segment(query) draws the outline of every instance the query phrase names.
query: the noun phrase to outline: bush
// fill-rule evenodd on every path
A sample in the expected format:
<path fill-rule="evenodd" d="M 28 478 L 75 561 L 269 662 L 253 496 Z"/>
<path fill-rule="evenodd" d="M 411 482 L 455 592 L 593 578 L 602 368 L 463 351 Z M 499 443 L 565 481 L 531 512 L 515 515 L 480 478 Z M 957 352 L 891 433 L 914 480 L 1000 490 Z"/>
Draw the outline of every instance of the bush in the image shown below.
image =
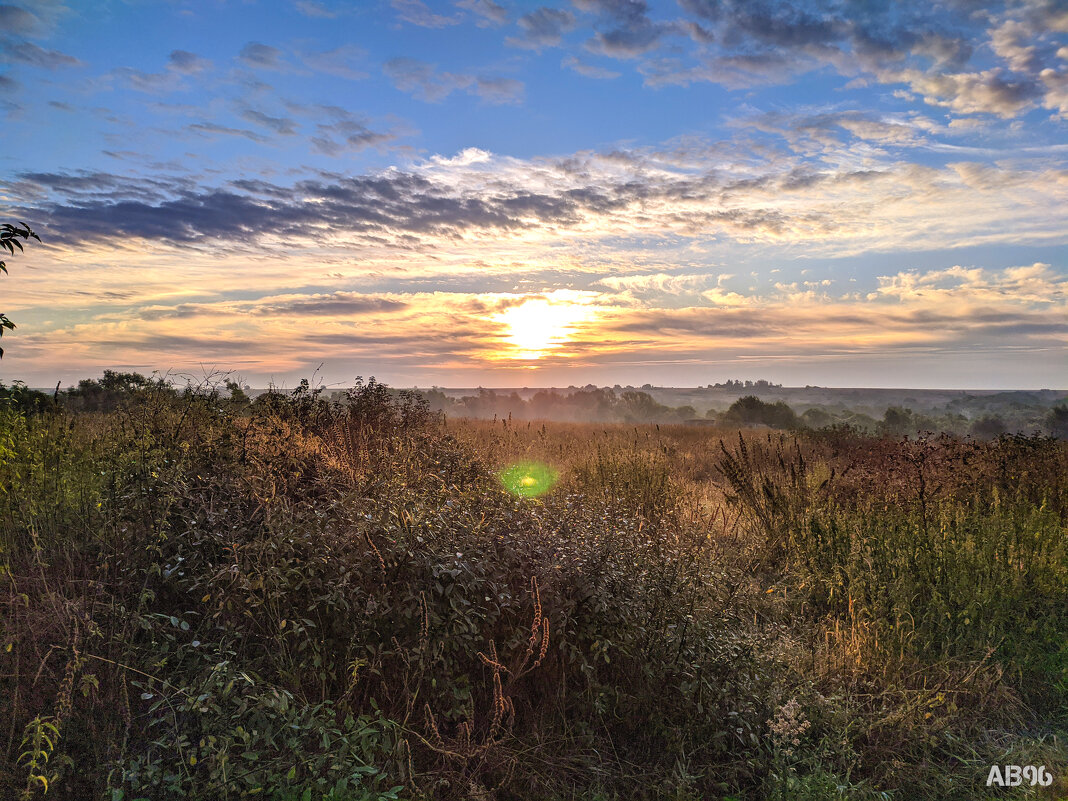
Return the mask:
<path fill-rule="evenodd" d="M 760 424 L 775 428 L 793 428 L 798 426 L 798 420 L 797 416 L 785 402 L 766 403 L 756 396 L 751 395 L 740 398 L 731 405 L 725 415 L 726 421 L 746 425 Z"/>
<path fill-rule="evenodd" d="M 9 387 L 0 382 L 0 407 L 26 414 L 35 414 L 50 410 L 56 405 L 53 397 L 39 391 L 30 389 L 22 382 L 16 381 Z"/>
<path fill-rule="evenodd" d="M 663 458 L 606 455 L 593 474 L 578 479 L 583 495 L 560 492 L 537 503 L 505 494 L 491 471 L 445 432 L 423 401 L 368 380 L 336 403 L 304 383 L 292 394 L 266 393 L 244 408 L 212 387 L 177 394 L 155 384 L 107 378 L 106 390 L 120 393 L 118 407 L 104 414 L 9 415 L 3 515 L 5 669 L 0 674 L 0 710 L 28 735 L 55 725 L 47 767 L 22 765 L 0 777 L 10 793 L 45 778 L 52 797 L 214 797 L 263 793 L 264 797 L 391 798 L 400 786 L 429 798 L 468 798 L 490 787 L 502 798 L 556 797 L 580 787 L 633 797 L 660 797 L 664 784 L 701 793 L 757 781 L 754 766 L 734 757 L 735 748 L 758 749 L 767 713 L 763 700 L 772 669 L 760 661 L 760 640 L 741 629 L 728 569 L 709 560 L 702 532 L 682 524 Z"/>

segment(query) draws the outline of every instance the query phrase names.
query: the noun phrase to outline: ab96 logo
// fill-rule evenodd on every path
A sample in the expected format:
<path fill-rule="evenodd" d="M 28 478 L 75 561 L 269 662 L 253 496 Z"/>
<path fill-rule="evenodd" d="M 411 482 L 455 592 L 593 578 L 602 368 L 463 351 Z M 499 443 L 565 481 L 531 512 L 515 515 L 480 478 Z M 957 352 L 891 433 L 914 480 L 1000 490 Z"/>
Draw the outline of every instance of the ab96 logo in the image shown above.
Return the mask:
<path fill-rule="evenodd" d="M 995 765 L 990 768 L 986 783 L 987 786 L 1002 786 L 1006 787 L 1019 786 L 1027 782 L 1032 786 L 1049 786 L 1053 781 L 1053 777 L 1044 766 Z"/>

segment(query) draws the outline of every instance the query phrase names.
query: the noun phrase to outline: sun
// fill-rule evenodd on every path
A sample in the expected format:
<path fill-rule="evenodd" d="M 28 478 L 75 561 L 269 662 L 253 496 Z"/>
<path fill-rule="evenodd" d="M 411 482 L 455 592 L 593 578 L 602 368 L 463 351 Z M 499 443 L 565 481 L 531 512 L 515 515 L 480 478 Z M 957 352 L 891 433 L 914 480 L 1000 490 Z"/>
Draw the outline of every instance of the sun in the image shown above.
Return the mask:
<path fill-rule="evenodd" d="M 555 302 L 542 298 L 527 300 L 496 315 L 495 319 L 506 327 L 505 340 L 510 346 L 504 354 L 507 358 L 532 360 L 537 359 L 569 340 L 574 332 L 574 326 L 589 317 L 589 310 L 581 305 L 568 302 Z"/>

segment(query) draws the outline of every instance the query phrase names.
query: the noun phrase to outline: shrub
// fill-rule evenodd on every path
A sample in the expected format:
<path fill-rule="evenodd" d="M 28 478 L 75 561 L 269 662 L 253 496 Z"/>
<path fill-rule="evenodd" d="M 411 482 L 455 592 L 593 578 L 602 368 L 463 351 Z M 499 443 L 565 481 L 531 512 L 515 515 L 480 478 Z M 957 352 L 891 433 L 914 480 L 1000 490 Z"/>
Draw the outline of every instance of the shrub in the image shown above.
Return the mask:
<path fill-rule="evenodd" d="M 746 425 L 761 424 L 776 428 L 792 428 L 798 426 L 798 418 L 791 408 L 784 402 L 766 403 L 756 396 L 751 395 L 740 398 L 731 405 L 725 415 L 727 421 Z"/>

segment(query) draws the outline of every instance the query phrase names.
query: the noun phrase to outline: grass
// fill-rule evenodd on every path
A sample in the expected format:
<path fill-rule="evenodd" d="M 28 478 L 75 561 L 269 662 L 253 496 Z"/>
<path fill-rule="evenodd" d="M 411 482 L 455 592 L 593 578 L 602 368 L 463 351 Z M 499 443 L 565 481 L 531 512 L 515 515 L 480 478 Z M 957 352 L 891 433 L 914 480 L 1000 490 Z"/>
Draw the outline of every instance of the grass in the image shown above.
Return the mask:
<path fill-rule="evenodd" d="M 336 405 L 307 388 L 246 403 L 207 387 L 180 394 L 151 383 L 132 389 L 110 411 L 0 410 L 0 795 L 13 798 L 528 799 L 967 799 L 1068 796 L 1068 449 L 1063 441 L 1035 437 L 893 440 L 841 430 L 785 435 L 721 428 L 439 420 L 412 396 L 397 396 L 371 381 Z M 1044 765 L 1056 781 L 1047 788 L 986 788 L 992 764 Z"/>

